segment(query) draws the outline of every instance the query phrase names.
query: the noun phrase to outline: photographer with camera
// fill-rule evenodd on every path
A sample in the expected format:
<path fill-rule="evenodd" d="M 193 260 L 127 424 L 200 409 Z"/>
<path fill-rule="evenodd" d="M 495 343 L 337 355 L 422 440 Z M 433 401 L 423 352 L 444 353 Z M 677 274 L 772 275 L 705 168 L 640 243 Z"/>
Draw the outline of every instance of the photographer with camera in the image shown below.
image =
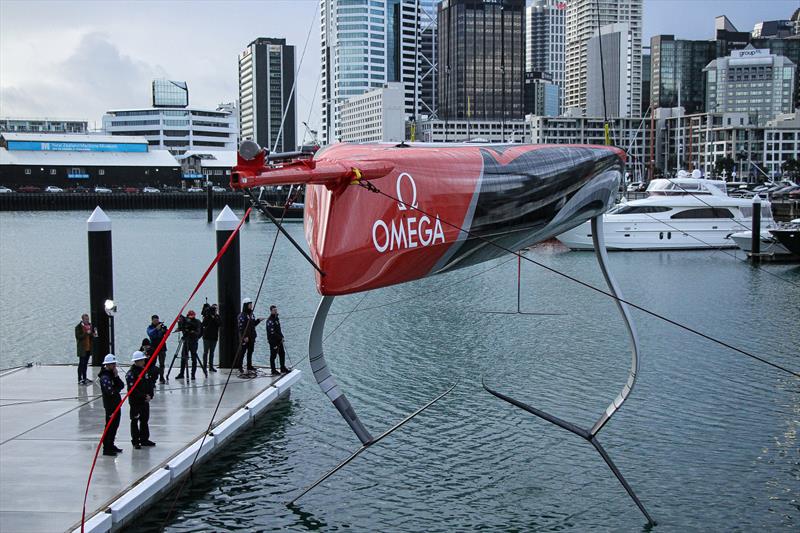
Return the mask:
<path fill-rule="evenodd" d="M 210 305 L 205 303 L 201 312 L 203 317 L 202 324 L 203 354 L 203 365 L 211 372 L 217 371 L 213 364 L 214 354 L 215 348 L 217 344 L 219 328 L 221 324 L 221 319 L 219 313 L 217 304 Z"/>
<path fill-rule="evenodd" d="M 155 350 L 165 335 L 167 330 L 167 328 L 164 323 L 159 320 L 159 316 L 154 314 L 151 318 L 151 323 L 147 328 L 147 333 L 153 350 Z M 167 349 L 166 342 L 157 355 L 159 364 L 159 381 L 162 385 L 165 383 L 164 372 Z"/>
<path fill-rule="evenodd" d="M 191 380 L 195 381 L 195 376 L 198 358 L 197 350 L 198 348 L 198 342 L 202 334 L 202 323 L 196 318 L 196 314 L 194 310 L 189 310 L 185 318 L 182 317 L 179 324 L 179 329 L 183 334 L 183 347 L 181 357 L 181 367 L 176 379 L 189 378 L 188 373 L 188 360 L 191 354 L 192 360 L 192 367 Z"/>

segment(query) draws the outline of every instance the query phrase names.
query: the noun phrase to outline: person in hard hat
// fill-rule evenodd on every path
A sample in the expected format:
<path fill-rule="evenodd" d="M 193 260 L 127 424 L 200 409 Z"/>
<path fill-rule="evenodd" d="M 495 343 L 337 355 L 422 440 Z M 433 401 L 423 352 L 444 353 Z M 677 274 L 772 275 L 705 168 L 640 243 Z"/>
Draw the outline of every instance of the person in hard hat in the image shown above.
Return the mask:
<path fill-rule="evenodd" d="M 252 300 L 249 298 L 244 298 L 242 302 L 242 310 L 238 317 L 238 327 L 241 345 L 239 360 L 234 362 L 234 364 L 238 363 L 240 372 L 244 372 L 242 359 L 245 354 L 247 359 L 247 372 L 255 370 L 252 364 L 252 357 L 257 335 L 256 326 L 262 321 L 254 316 Z"/>
<path fill-rule="evenodd" d="M 103 366 L 98 375 L 98 380 L 101 388 L 106 424 L 108 427 L 103 442 L 103 455 L 110 456 L 115 456 L 123 450 L 115 446 L 114 442 L 122 413 L 121 408 L 117 416 L 109 423 L 116 408 L 122 402 L 120 392 L 126 387 L 122 380 L 118 375 L 117 364 L 117 360 L 114 354 L 107 354 L 103 361 Z"/>
<path fill-rule="evenodd" d="M 132 444 L 135 449 L 139 449 L 143 446 L 156 446 L 149 438 L 149 403 L 153 396 L 152 384 L 148 376 L 144 375 L 135 389 L 134 385 L 139 377 L 143 373 L 147 357 L 142 351 L 134 351 L 131 358 L 132 365 L 126 375 L 127 386 L 130 393 L 128 398 L 130 407 L 131 433 Z"/>

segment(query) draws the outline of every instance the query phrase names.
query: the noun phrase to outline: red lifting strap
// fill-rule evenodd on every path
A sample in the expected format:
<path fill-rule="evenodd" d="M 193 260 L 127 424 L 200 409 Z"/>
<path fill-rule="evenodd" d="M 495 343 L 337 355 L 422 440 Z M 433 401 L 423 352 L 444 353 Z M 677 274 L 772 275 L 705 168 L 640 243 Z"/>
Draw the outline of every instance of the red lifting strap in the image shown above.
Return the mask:
<path fill-rule="evenodd" d="M 101 446 L 112 422 L 119 414 L 121 408 L 126 400 L 139 384 L 163 347 L 186 307 L 202 286 L 211 272 L 228 249 L 230 245 L 238 233 L 243 223 L 249 215 L 252 208 L 249 208 L 244 215 L 235 229 L 221 248 L 216 256 L 210 264 L 189 297 L 180 308 L 179 312 L 170 325 L 166 333 L 158 345 L 153 351 L 146 365 L 133 385 L 119 403 L 110 418 L 103 431 L 95 451 L 86 486 L 83 504 L 81 522 L 81 532 L 84 533 L 86 510 L 86 504 L 93 473 Z"/>

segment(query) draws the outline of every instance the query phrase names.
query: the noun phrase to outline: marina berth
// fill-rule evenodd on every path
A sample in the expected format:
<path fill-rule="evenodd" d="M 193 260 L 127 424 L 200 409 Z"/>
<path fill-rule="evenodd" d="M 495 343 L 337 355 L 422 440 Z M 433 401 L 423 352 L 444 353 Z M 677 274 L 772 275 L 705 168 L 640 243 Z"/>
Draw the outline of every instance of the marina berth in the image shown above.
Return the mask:
<path fill-rule="evenodd" d="M 752 220 L 752 200 L 728 196 L 725 182 L 697 177 L 688 177 L 682 171 L 676 179 L 655 179 L 648 185 L 646 198 L 618 204 L 603 216 L 606 245 L 609 250 L 660 250 L 726 248 L 736 247 L 738 243 L 731 237 L 735 233 L 751 230 Z M 590 226 L 586 223 L 558 236 L 558 240 L 573 250 L 593 250 Z M 770 203 L 763 200 L 761 210 L 761 228 L 768 228 L 774 224 Z"/>

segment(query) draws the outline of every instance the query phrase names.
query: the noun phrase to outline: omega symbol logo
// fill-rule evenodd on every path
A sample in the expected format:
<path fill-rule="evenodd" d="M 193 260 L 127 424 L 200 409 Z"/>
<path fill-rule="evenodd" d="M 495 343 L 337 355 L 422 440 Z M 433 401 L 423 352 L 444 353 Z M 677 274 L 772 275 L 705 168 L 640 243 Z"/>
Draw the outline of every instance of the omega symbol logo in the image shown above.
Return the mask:
<path fill-rule="evenodd" d="M 396 193 L 398 201 L 398 208 L 402 211 L 407 210 L 409 206 L 413 209 L 418 208 L 417 195 L 417 191 L 416 184 L 413 178 L 410 174 L 403 172 L 398 176 L 396 184 Z M 412 194 L 410 203 L 405 201 L 403 197 L 401 184 L 405 181 L 410 183 Z"/>

